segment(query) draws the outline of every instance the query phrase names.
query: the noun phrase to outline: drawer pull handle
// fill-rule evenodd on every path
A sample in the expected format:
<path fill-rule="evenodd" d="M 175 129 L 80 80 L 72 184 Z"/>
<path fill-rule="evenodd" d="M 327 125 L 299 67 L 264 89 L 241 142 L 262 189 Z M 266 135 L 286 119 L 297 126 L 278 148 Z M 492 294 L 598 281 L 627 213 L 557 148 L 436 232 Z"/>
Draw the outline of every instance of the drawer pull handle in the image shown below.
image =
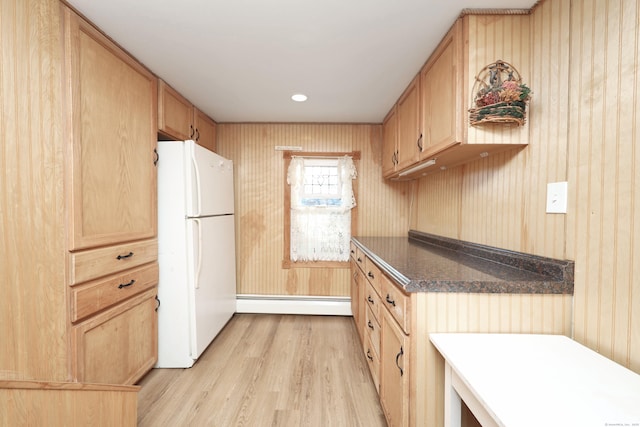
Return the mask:
<path fill-rule="evenodd" d="M 366 355 L 366 356 L 369 360 L 373 361 L 373 358 L 370 353 L 370 349 L 368 349 Z"/>
<path fill-rule="evenodd" d="M 372 321 L 368 321 L 367 326 L 368 324 L 368 327 L 372 330 L 374 330 L 374 327 L 371 322 Z"/>
<path fill-rule="evenodd" d="M 118 260 L 120 260 L 132 257 L 135 254 L 132 252 L 130 252 L 126 255 L 119 255 L 115 258 Z"/>
<path fill-rule="evenodd" d="M 122 283 L 117 287 L 120 289 L 131 286 L 132 285 L 136 282 L 135 281 L 133 278 L 131 281 L 125 284 L 122 284 Z"/>
<path fill-rule="evenodd" d="M 403 369 L 399 366 L 398 362 L 401 355 L 402 356 L 404 354 L 403 351 L 403 347 L 401 347 L 399 352 L 396 357 L 396 365 L 400 371 L 400 376 L 403 376 Z"/>
<path fill-rule="evenodd" d="M 369 278 L 374 279 L 374 275 L 370 270 L 367 274 Z"/>
<path fill-rule="evenodd" d="M 362 263 L 362 259 L 359 257 L 358 256 L 357 261 L 360 263 Z"/>
<path fill-rule="evenodd" d="M 396 305 L 394 300 L 390 299 L 390 295 L 388 293 L 386 296 L 386 302 L 390 304 L 395 307 Z"/>
<path fill-rule="evenodd" d="M 368 302 L 372 304 L 374 304 L 374 301 L 371 296 L 368 296 L 367 299 Z"/>

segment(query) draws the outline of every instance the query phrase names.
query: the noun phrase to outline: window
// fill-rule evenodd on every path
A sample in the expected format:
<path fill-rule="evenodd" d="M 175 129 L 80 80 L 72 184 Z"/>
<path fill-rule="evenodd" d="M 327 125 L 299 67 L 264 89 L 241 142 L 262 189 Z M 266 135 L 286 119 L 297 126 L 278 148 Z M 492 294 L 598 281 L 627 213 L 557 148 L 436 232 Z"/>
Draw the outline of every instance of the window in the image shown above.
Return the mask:
<path fill-rule="evenodd" d="M 312 266 L 308 263 L 320 263 L 325 267 L 329 263 L 344 263 L 348 261 L 352 226 L 352 210 L 356 205 L 352 182 L 356 177 L 356 170 L 352 156 L 337 153 L 333 155 L 318 153 L 306 153 L 302 155 L 293 155 L 288 163 L 287 170 L 287 178 L 289 197 L 285 198 L 288 202 L 289 222 L 285 221 L 288 244 L 285 255 L 286 266 Z"/>
<path fill-rule="evenodd" d="M 341 181 L 339 180 L 338 159 L 302 159 L 304 165 L 303 168 L 302 184 L 299 188 L 299 205 L 306 207 L 312 206 L 317 207 L 337 207 L 341 206 Z"/>

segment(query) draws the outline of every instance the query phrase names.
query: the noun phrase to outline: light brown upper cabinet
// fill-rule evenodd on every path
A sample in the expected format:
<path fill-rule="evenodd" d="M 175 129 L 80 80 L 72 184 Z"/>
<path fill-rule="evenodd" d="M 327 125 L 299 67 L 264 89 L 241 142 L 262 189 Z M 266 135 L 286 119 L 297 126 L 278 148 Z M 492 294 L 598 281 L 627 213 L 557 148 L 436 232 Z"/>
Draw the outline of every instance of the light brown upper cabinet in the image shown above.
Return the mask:
<path fill-rule="evenodd" d="M 385 118 L 382 127 L 382 137 L 383 141 L 382 148 L 382 172 L 384 177 L 392 176 L 396 170 L 396 166 L 398 162 L 397 157 L 397 122 L 396 105 L 394 105 Z"/>
<path fill-rule="evenodd" d="M 191 139 L 213 152 L 216 148 L 216 125 L 214 121 L 198 109 L 178 92 L 159 78 L 158 91 L 158 131 L 166 136 L 180 141 Z"/>
<path fill-rule="evenodd" d="M 422 139 L 420 116 L 420 78 L 418 74 L 405 90 L 402 95 L 387 115 L 383 123 L 382 169 L 384 177 L 392 177 L 399 171 L 417 162 L 421 153 Z"/>
<path fill-rule="evenodd" d="M 423 128 L 423 149 L 420 155 L 421 160 L 430 153 L 438 152 L 450 147 L 463 139 L 463 109 L 462 98 L 463 76 L 461 64 L 462 54 L 462 26 L 461 21 L 457 21 L 431 56 L 421 71 L 421 94 L 422 114 L 420 118 Z"/>
<path fill-rule="evenodd" d="M 210 118 L 199 110 L 194 107 L 194 125 L 196 132 L 196 142 L 200 145 L 210 150 L 215 152 L 216 148 L 216 123 Z"/>
<path fill-rule="evenodd" d="M 419 124 L 415 129 L 422 131 L 421 147 L 418 158 L 397 163 L 393 172 L 383 170 L 383 177 L 393 179 L 414 179 L 512 148 L 527 146 L 529 138 L 528 121 L 522 126 L 499 124 L 492 124 L 470 127 L 468 110 L 473 102 L 473 89 L 477 74 L 486 66 L 498 60 L 503 60 L 515 66 L 523 78 L 523 84 L 530 74 L 529 29 L 528 14 L 507 14 L 467 14 L 458 19 L 428 59 L 419 74 L 418 92 L 418 106 Z M 401 144 L 401 132 L 405 132 L 407 144 L 412 131 L 408 126 L 409 118 L 403 122 L 398 118 L 398 148 Z M 415 83 L 413 82 L 398 100 L 398 117 L 400 117 L 400 102 L 406 98 Z M 403 150 L 399 148 L 398 158 Z M 383 157 L 387 153 L 384 146 Z M 412 111 L 407 105 L 406 110 Z"/>
<path fill-rule="evenodd" d="M 412 81 L 399 99 L 397 105 L 398 128 L 397 145 L 397 162 L 396 169 L 401 170 L 419 160 L 422 144 L 422 135 L 420 119 L 420 77 L 418 74 Z"/>
<path fill-rule="evenodd" d="M 132 58 L 87 22 L 71 11 L 67 11 L 66 78 L 69 90 L 70 139 L 72 145 L 70 214 L 71 227 L 69 250 L 75 250 L 154 237 L 157 229 L 156 170 L 154 162 L 157 128 L 156 122 L 157 80 L 153 74 Z"/>

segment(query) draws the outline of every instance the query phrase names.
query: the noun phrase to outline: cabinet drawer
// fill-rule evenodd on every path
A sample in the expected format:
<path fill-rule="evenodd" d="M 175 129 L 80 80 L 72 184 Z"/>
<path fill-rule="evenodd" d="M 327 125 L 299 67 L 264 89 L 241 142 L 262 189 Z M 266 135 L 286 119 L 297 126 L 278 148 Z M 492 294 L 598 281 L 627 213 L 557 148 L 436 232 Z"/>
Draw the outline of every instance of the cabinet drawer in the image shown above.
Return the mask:
<path fill-rule="evenodd" d="M 365 330 L 368 336 L 369 336 L 370 342 L 377 355 L 380 355 L 380 324 L 378 320 L 374 317 L 369 306 L 366 310 L 365 321 Z"/>
<path fill-rule="evenodd" d="M 386 276 L 382 276 L 382 287 L 381 304 L 383 304 L 407 335 L 411 332 L 409 330 L 410 320 L 410 296 L 403 293 L 400 288 L 390 281 Z"/>
<path fill-rule="evenodd" d="M 158 284 L 158 263 L 152 263 L 147 265 L 129 270 L 119 274 L 114 275 L 72 288 L 71 295 L 71 320 L 74 322 L 109 307 L 148 289 Z"/>
<path fill-rule="evenodd" d="M 77 252 L 70 254 L 70 283 L 73 285 L 129 269 L 158 260 L 158 247 L 156 239 L 152 239 L 138 242 L 133 242 Z"/>
<path fill-rule="evenodd" d="M 74 380 L 81 382 L 116 384 L 133 384 L 152 368 L 157 359 L 157 312 L 156 289 L 150 289 L 123 302 L 73 327 L 72 338 L 72 346 L 75 352 Z"/>
<path fill-rule="evenodd" d="M 374 316 L 379 322 L 382 305 L 379 297 L 377 293 L 373 290 L 373 286 L 369 282 L 365 281 L 366 286 L 365 287 L 364 297 L 366 305 L 371 311 Z"/>
<path fill-rule="evenodd" d="M 373 286 L 378 295 L 382 295 L 381 284 L 381 278 L 383 277 L 383 273 L 381 271 L 378 266 L 373 263 L 370 258 L 366 257 L 365 260 L 365 275 L 369 281 Z"/>
<path fill-rule="evenodd" d="M 360 269 L 364 272 L 365 270 L 365 263 L 366 257 L 360 248 L 354 245 L 355 247 L 355 254 L 354 258 L 356 262 Z"/>
<path fill-rule="evenodd" d="M 379 356 L 375 351 L 371 342 L 371 339 L 366 335 L 365 340 L 364 351 L 365 355 L 375 387 L 378 392 L 380 391 L 380 360 Z"/>
<path fill-rule="evenodd" d="M 355 244 L 356 243 L 350 242 L 350 256 L 355 262 L 356 260 L 356 256 L 357 248 Z"/>

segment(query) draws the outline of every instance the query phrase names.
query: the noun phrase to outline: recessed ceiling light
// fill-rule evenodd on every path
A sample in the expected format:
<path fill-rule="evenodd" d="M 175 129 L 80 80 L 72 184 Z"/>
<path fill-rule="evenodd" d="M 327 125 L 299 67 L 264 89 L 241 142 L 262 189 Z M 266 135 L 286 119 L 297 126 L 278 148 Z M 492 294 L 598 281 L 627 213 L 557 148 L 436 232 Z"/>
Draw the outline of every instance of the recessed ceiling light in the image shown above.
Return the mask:
<path fill-rule="evenodd" d="M 303 102 L 307 100 L 307 96 L 303 94 L 295 94 L 291 96 L 291 98 L 292 100 L 298 102 Z"/>

